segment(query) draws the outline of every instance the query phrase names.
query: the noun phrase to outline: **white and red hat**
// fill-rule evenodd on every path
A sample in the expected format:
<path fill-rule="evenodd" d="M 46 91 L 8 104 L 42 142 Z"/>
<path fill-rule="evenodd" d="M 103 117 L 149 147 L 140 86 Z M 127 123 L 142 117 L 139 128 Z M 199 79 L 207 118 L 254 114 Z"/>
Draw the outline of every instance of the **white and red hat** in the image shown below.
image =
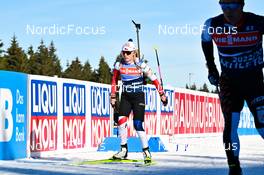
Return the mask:
<path fill-rule="evenodd" d="M 125 43 L 122 47 L 122 51 L 135 51 L 136 49 L 135 45 L 134 44 L 132 39 L 129 39 L 128 42 Z"/>

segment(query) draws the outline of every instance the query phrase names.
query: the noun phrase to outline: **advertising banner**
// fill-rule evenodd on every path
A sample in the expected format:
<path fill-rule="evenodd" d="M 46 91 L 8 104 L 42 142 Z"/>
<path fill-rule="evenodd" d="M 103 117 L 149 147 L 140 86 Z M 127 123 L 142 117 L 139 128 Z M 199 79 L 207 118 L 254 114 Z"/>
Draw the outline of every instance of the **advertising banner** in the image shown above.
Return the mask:
<path fill-rule="evenodd" d="M 156 135 L 157 133 L 158 120 L 156 119 L 158 118 L 157 111 L 158 97 L 157 99 L 158 94 L 155 87 L 153 86 L 146 86 L 144 87 L 145 97 L 145 113 L 144 128 L 146 132 L 146 134 L 151 135 Z"/>
<path fill-rule="evenodd" d="M 0 122 L 0 160 L 10 160 L 18 158 L 25 158 L 27 153 L 26 149 L 27 135 L 27 75 L 21 73 L 4 71 L 0 71 Z"/>
<path fill-rule="evenodd" d="M 90 91 L 91 117 L 91 145 L 92 147 L 96 147 L 102 142 L 105 137 L 109 137 L 110 135 L 110 129 L 112 129 L 112 127 L 110 119 L 110 112 L 113 110 L 110 110 L 110 85 L 107 85 L 95 83 L 90 83 L 89 86 L 90 90 L 89 93 Z"/>
<path fill-rule="evenodd" d="M 33 152 L 52 151 L 57 150 L 57 146 L 58 122 L 57 118 L 58 114 L 58 102 L 57 82 L 55 81 L 42 80 L 40 76 L 36 78 L 30 79 L 31 99 L 31 104 L 30 108 L 31 112 L 30 131 L 30 150 Z"/>
<path fill-rule="evenodd" d="M 161 111 L 160 116 L 160 134 L 163 135 L 172 135 L 174 132 L 174 97 L 174 90 L 166 89 L 165 88 L 165 93 L 168 100 L 168 103 L 165 107 L 160 101 L 160 107 Z"/>
<path fill-rule="evenodd" d="M 86 124 L 85 116 L 86 114 L 86 88 L 84 84 L 66 83 L 64 82 L 62 87 L 63 89 L 63 148 L 65 149 L 69 149 L 82 148 L 85 146 L 86 142 L 86 128 L 85 130 Z"/>
<path fill-rule="evenodd" d="M 222 113 L 218 96 L 214 95 L 208 96 L 208 94 L 199 92 L 181 91 L 174 91 L 174 134 L 189 134 L 212 133 L 218 133 L 223 131 L 224 123 L 224 119 Z"/>

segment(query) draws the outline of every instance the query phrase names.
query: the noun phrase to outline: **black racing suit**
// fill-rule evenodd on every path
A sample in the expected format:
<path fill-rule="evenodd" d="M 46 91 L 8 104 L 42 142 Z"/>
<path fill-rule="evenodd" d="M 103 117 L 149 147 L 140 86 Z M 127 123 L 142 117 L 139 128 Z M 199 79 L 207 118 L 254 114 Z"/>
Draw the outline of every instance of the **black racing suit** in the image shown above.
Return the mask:
<path fill-rule="evenodd" d="M 113 70 L 112 87 L 112 94 L 116 94 L 116 85 L 118 77 L 121 76 L 122 84 L 122 89 L 121 100 L 119 110 L 119 115 L 122 116 L 126 116 L 128 117 L 132 109 L 134 115 L 133 120 L 138 120 L 144 122 L 145 106 L 145 95 L 143 90 L 144 80 L 144 74 L 142 73 L 146 73 L 150 71 L 150 67 L 145 63 L 141 60 L 136 63 L 129 64 L 124 61 L 118 62 L 115 65 L 114 72 Z M 159 93 L 160 94 L 164 94 L 163 88 L 162 87 L 154 74 L 151 73 L 150 77 L 149 77 L 152 82 L 155 86 Z"/>
<path fill-rule="evenodd" d="M 206 21 L 202 36 L 202 46 L 206 59 L 209 72 L 217 71 L 214 61 L 213 50 L 213 40 L 217 47 L 222 72 L 219 80 L 220 90 L 219 94 L 220 98 L 222 111 L 225 119 L 225 126 L 223 136 L 224 143 L 229 165 L 239 165 L 239 140 L 237 130 L 239 122 L 240 112 L 244 105 L 244 100 L 246 101 L 248 106 L 254 117 L 256 127 L 263 138 L 264 138 L 264 91 L 263 74 L 262 70 L 263 66 L 263 58 L 262 37 L 264 33 L 264 17 L 251 13 L 243 12 L 243 18 L 237 26 L 233 26 L 226 21 L 223 14 L 213 18 L 211 18 Z"/>

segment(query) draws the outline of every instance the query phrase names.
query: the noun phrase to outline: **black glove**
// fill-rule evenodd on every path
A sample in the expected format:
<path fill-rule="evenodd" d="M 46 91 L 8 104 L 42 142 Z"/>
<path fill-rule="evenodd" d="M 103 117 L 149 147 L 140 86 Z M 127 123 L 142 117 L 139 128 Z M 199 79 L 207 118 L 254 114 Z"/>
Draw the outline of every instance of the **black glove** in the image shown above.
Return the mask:
<path fill-rule="evenodd" d="M 219 80 L 220 76 L 219 78 L 219 73 L 215 65 L 214 63 L 214 65 L 210 65 L 210 67 L 208 64 L 208 79 L 210 83 L 211 84 L 215 86 L 218 86 L 219 84 Z"/>
<path fill-rule="evenodd" d="M 160 93 L 161 101 L 165 107 L 168 103 L 168 100 L 165 94 L 166 93 L 162 93 L 161 95 Z M 165 96 L 165 99 L 163 100 L 164 97 L 162 96 Z M 163 97 L 163 98 L 162 99 L 162 97 Z"/>
<path fill-rule="evenodd" d="M 208 79 L 210 83 L 211 84 L 215 86 L 218 86 L 219 84 L 219 75 L 218 70 L 217 72 L 213 72 L 208 74 Z"/>

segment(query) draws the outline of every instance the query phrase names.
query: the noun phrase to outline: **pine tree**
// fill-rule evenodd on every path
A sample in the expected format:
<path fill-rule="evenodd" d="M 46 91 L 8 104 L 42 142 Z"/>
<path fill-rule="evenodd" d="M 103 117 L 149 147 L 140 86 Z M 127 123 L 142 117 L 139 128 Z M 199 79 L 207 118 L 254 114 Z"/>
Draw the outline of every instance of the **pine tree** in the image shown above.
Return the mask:
<path fill-rule="evenodd" d="M 40 44 L 38 47 L 37 52 L 32 55 L 31 56 L 31 64 L 32 64 L 38 67 L 35 68 L 37 69 L 31 70 L 31 73 L 34 72 L 34 74 L 44 75 L 48 76 L 52 76 L 56 75 L 60 77 L 62 73 L 62 68 L 60 64 L 60 61 L 57 55 L 56 54 L 56 49 L 54 45 L 53 40 L 48 47 L 45 45 L 43 40 L 41 40 Z"/>
<path fill-rule="evenodd" d="M 92 68 L 89 62 L 90 61 L 86 61 L 83 67 L 82 73 L 83 77 L 82 80 L 91 81 L 92 79 L 92 75 L 93 77 L 92 73 L 93 74 Z"/>
<path fill-rule="evenodd" d="M 40 74 L 41 63 L 37 60 L 36 54 L 33 49 L 33 46 L 31 46 L 28 48 L 28 52 L 27 52 L 29 60 L 28 61 L 28 73 L 31 74 Z"/>
<path fill-rule="evenodd" d="M 100 83 L 110 84 L 111 82 L 111 76 L 112 78 L 111 70 L 109 66 L 106 62 L 103 56 L 100 58 L 99 67 L 97 71 L 99 80 L 97 81 Z"/>
<path fill-rule="evenodd" d="M 11 46 L 7 49 L 7 53 L 5 56 L 6 61 L 7 65 L 6 66 L 6 70 L 18 71 L 19 72 L 28 72 L 28 61 L 27 56 L 20 46 L 19 45 L 17 41 L 17 40 L 16 36 L 13 36 L 11 40 Z"/>
<path fill-rule="evenodd" d="M 0 56 L 1 58 L 2 54 L 4 51 L 2 48 L 4 45 L 2 41 L 0 39 Z"/>
<path fill-rule="evenodd" d="M 2 48 L 4 44 L 3 43 L 0 39 L 0 70 L 5 70 L 7 65 L 6 63 L 6 59 L 2 56 L 2 54 L 4 51 Z"/>
<path fill-rule="evenodd" d="M 95 82 L 99 82 L 99 76 L 97 70 L 93 70 L 92 72 L 92 76 L 90 80 L 90 81 Z"/>
<path fill-rule="evenodd" d="M 49 71 L 50 69 L 50 67 L 51 61 L 49 61 L 48 56 L 49 56 L 48 49 L 45 45 L 43 40 L 41 40 L 40 45 L 38 47 L 37 52 L 36 50 L 35 57 L 36 65 L 39 65 L 35 71 L 36 71 L 36 74 L 43 75 L 49 75 L 47 76 L 51 75 Z"/>
<path fill-rule="evenodd" d="M 49 72 L 53 75 L 56 75 L 60 77 L 62 73 L 62 68 L 60 64 L 60 61 L 58 57 L 55 52 L 56 52 L 56 49 L 54 45 L 53 40 L 50 44 L 48 54 L 49 54 L 49 58 L 51 62 L 50 61 L 51 65 L 50 65 L 52 69 L 53 70 L 49 70 L 52 72 Z"/>
<path fill-rule="evenodd" d="M 209 92 L 209 91 L 208 87 L 206 83 L 204 83 L 202 87 L 202 88 L 199 89 L 199 91 L 208 92 Z"/>
<path fill-rule="evenodd" d="M 189 89 L 193 90 L 197 90 L 197 88 L 195 84 L 195 83 L 189 87 L 191 88 Z"/>
<path fill-rule="evenodd" d="M 65 78 L 69 78 L 82 80 L 83 78 L 83 67 L 77 56 L 75 59 L 75 60 L 72 61 L 70 65 L 69 64 L 63 74 L 64 79 Z"/>

